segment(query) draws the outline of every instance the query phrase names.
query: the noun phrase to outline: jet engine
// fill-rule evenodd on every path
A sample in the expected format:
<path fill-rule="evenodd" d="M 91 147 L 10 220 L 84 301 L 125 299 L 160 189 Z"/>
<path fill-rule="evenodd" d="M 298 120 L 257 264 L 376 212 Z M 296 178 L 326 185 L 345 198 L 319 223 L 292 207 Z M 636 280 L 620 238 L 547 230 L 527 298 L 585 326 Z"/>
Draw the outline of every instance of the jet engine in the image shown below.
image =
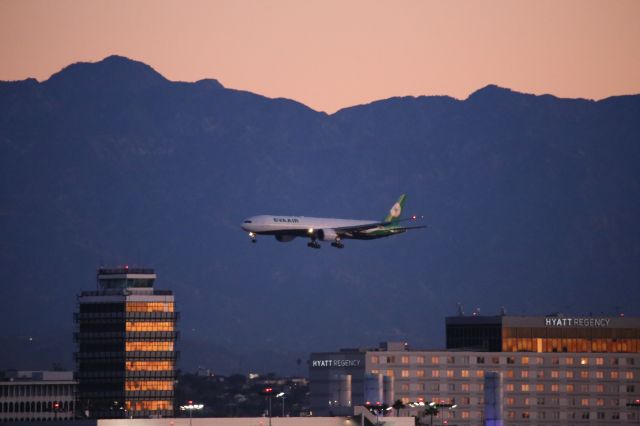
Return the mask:
<path fill-rule="evenodd" d="M 317 237 L 319 240 L 326 241 L 335 241 L 338 237 L 338 236 L 334 229 L 321 229 L 317 231 Z"/>
<path fill-rule="evenodd" d="M 276 240 L 280 242 L 288 242 L 292 241 L 295 237 L 295 235 L 275 235 Z"/>

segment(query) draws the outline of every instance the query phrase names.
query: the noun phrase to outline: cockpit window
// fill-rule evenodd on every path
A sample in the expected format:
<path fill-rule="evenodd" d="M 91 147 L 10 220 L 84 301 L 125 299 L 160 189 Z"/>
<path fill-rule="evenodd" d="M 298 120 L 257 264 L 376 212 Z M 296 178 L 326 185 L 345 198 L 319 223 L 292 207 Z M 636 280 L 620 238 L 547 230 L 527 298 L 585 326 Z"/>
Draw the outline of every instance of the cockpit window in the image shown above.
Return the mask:
<path fill-rule="evenodd" d="M 252 223 L 252 221 L 250 220 L 245 220 L 244 223 Z"/>

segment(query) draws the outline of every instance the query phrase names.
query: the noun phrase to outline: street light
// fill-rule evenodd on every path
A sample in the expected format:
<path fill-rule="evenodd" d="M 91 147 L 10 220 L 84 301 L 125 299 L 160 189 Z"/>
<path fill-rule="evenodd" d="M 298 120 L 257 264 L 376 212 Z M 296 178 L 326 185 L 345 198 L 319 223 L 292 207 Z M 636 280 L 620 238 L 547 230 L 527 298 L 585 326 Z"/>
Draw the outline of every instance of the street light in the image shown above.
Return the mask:
<path fill-rule="evenodd" d="M 194 404 L 192 400 L 188 400 L 190 401 L 187 401 L 187 405 L 181 406 L 180 405 L 180 410 L 183 411 L 188 411 L 189 413 L 189 426 L 192 426 L 192 416 L 193 410 L 202 410 L 204 406 L 203 404 Z"/>
<path fill-rule="evenodd" d="M 267 387 L 262 392 L 263 395 L 268 396 L 268 408 L 269 426 L 271 426 L 272 408 L 272 402 L 273 388 Z"/>
<path fill-rule="evenodd" d="M 276 398 L 282 398 L 282 417 L 285 417 L 285 404 L 286 394 L 283 392 L 281 392 L 276 395 Z"/>

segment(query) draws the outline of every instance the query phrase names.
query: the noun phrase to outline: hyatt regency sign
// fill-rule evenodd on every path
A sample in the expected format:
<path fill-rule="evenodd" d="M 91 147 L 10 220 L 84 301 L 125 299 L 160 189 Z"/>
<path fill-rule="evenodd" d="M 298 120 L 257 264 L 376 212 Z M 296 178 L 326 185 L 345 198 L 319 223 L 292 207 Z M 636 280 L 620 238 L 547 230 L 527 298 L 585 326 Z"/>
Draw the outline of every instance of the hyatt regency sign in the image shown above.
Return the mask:
<path fill-rule="evenodd" d="M 545 326 L 562 327 L 605 327 L 609 326 L 611 320 L 604 318 L 552 318 L 545 318 Z"/>
<path fill-rule="evenodd" d="M 312 367 L 358 367 L 360 364 L 360 360 L 342 360 L 344 359 L 332 360 L 328 359 L 326 360 L 312 360 Z"/>

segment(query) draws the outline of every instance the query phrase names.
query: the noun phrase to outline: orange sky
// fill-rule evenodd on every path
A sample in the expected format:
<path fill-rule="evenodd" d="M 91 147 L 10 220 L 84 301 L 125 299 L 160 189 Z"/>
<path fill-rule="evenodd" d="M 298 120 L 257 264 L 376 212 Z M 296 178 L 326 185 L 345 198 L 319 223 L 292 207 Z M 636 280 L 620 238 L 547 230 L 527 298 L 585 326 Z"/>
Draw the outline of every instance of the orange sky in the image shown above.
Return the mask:
<path fill-rule="evenodd" d="M 315 109 L 331 112 L 344 107 L 393 96 L 445 94 L 464 99 L 473 91 L 490 83 L 529 93 L 550 93 L 564 97 L 602 98 L 613 95 L 640 93 L 640 0 L 610 0 L 400 1 L 294 0 L 248 1 L 157 1 L 0 0 L 0 80 L 14 80 L 34 77 L 42 81 L 72 62 L 96 61 L 114 53 L 147 63 L 170 80 L 194 81 L 204 78 L 216 78 L 227 87 L 247 90 L 268 96 L 293 98 Z"/>

